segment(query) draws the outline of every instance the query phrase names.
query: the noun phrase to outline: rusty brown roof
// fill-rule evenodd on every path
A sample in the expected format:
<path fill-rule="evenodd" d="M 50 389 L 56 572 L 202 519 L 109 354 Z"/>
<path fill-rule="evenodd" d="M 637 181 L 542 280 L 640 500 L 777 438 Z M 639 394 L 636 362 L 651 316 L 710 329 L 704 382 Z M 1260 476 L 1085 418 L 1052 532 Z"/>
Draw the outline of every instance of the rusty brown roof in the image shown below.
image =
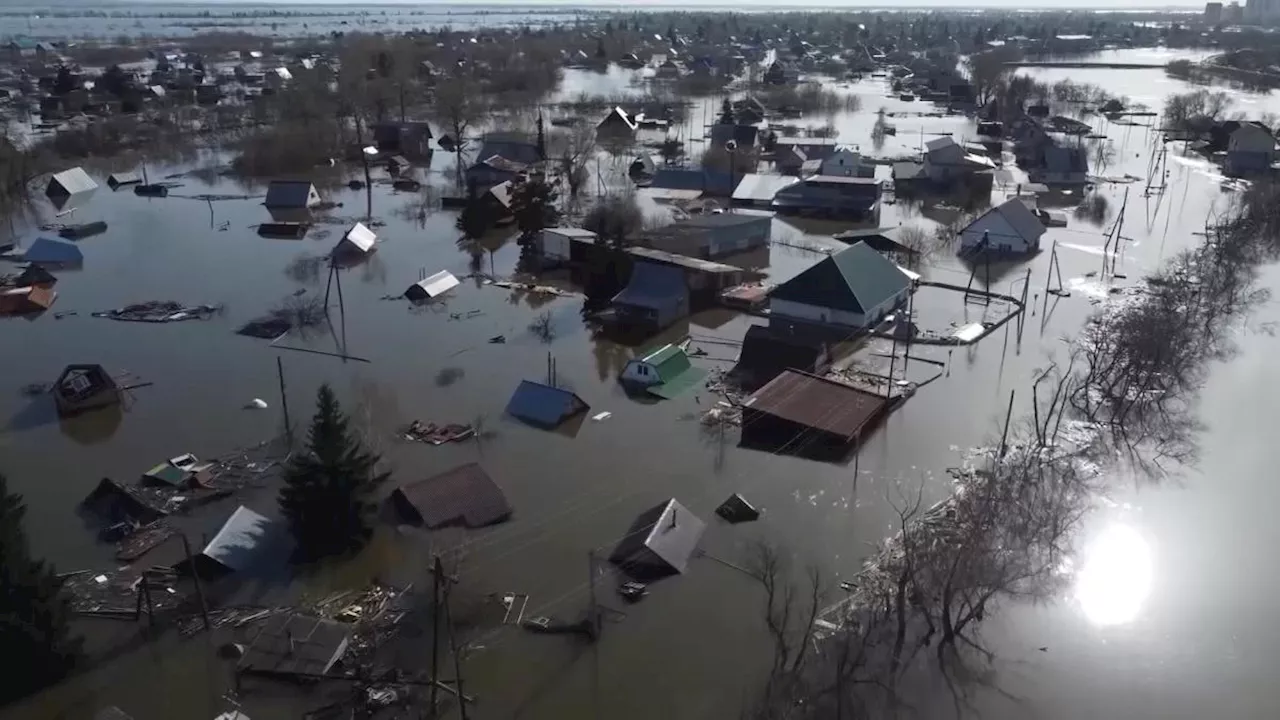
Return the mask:
<path fill-rule="evenodd" d="M 401 502 L 413 509 L 425 526 L 432 528 L 455 523 L 471 527 L 479 527 L 499 522 L 509 517 L 512 511 L 502 490 L 477 463 L 469 463 L 429 478 L 399 486 L 395 492 Z"/>
<path fill-rule="evenodd" d="M 884 397 L 828 379 L 788 368 L 759 390 L 745 403 L 744 408 L 750 412 L 764 413 L 808 427 L 848 438 L 856 436 L 861 428 L 877 416 L 887 403 Z"/>

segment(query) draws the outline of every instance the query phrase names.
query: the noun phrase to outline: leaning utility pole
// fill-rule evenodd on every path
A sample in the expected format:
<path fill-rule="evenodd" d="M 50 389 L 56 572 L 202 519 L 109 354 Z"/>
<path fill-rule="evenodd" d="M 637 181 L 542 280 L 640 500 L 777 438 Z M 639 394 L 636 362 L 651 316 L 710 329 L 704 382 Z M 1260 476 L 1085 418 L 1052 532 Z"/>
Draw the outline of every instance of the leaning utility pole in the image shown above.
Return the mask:
<path fill-rule="evenodd" d="M 433 577 L 432 588 L 432 620 L 433 624 L 431 658 L 430 717 L 436 717 L 438 712 L 439 676 L 439 650 L 441 607 L 441 584 L 444 579 L 442 563 L 438 554 L 434 558 L 432 573 Z"/>

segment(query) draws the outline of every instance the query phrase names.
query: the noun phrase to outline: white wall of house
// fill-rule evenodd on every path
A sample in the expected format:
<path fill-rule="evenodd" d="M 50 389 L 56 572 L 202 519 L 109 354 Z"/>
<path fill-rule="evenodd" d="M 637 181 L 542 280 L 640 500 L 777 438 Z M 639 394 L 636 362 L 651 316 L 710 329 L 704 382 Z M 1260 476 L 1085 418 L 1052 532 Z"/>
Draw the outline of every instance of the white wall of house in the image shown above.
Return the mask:
<path fill-rule="evenodd" d="M 828 325 L 832 325 L 856 329 L 861 329 L 877 324 L 887 315 L 907 300 L 910 291 L 909 287 L 866 313 L 860 313 L 817 306 L 779 299 L 770 299 L 770 317 L 788 318 Z"/>
<path fill-rule="evenodd" d="M 639 359 L 631 359 L 626 365 L 620 379 L 625 382 L 641 385 L 649 385 L 661 382 L 661 378 L 657 370 L 657 368 Z"/>
<path fill-rule="evenodd" d="M 989 249 L 1019 253 L 1031 252 L 1039 247 L 1039 238 L 1029 242 L 1016 231 L 1000 212 L 989 212 L 964 229 L 961 235 L 961 249 L 970 250 L 978 246 L 985 232 L 989 233 Z"/>

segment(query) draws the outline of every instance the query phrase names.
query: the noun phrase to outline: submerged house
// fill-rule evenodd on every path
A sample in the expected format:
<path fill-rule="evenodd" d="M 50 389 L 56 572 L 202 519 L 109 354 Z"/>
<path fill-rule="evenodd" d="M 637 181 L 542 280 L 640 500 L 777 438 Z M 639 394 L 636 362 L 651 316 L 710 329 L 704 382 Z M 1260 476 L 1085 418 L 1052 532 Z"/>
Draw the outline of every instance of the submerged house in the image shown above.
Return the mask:
<path fill-rule="evenodd" d="M 678 267 L 642 261 L 636 261 L 627 286 L 611 300 L 620 325 L 655 332 L 672 324 L 689 313 L 689 292 L 684 275 Z"/>
<path fill-rule="evenodd" d="M 506 406 L 506 413 L 522 421 L 543 429 L 555 429 L 571 419 L 586 412 L 590 407 L 579 396 L 569 390 L 524 379 L 519 385 Z"/>
<path fill-rule="evenodd" d="M 1028 176 L 1031 181 L 1048 185 L 1069 186 L 1080 186 L 1088 183 L 1088 159 L 1084 147 L 1064 146 L 1052 144 L 1043 148 L 1041 165 L 1028 171 Z"/>
<path fill-rule="evenodd" d="M 60 209 L 71 197 L 85 196 L 97 189 L 98 185 L 82 168 L 76 167 L 54 174 L 50 179 L 46 188 L 46 196 Z"/>
<path fill-rule="evenodd" d="M 788 369 L 757 391 L 743 404 L 742 441 L 745 445 L 766 448 L 781 448 L 795 454 L 826 460 L 838 460 L 844 458 L 888 408 L 888 400 L 882 396 L 816 375 Z M 803 438 L 803 442 L 796 443 L 795 438 Z"/>
<path fill-rule="evenodd" d="M 535 243 L 543 262 L 548 265 L 558 265 L 567 264 L 577 259 L 582 254 L 581 250 L 575 253 L 575 244 L 593 245 L 598 237 L 594 232 L 580 228 L 570 227 L 543 228 L 536 238 Z"/>
<path fill-rule="evenodd" d="M 670 399 L 688 390 L 707 376 L 707 370 L 692 365 L 685 349 L 677 345 L 668 344 L 639 358 L 634 358 L 628 362 L 619 378 L 620 382 L 629 389 L 639 390 L 663 399 Z"/>
<path fill-rule="evenodd" d="M 428 122 L 412 121 L 404 122 L 387 122 L 375 123 L 371 127 L 375 147 L 379 152 L 399 154 L 412 159 L 420 159 L 429 155 L 431 151 L 430 142 L 433 136 Z"/>
<path fill-rule="evenodd" d="M 818 175 L 837 177 L 875 178 L 875 166 L 865 161 L 859 153 L 848 148 L 838 148 L 830 155 L 820 160 L 818 164 Z"/>
<path fill-rule="evenodd" d="M 994 161 L 969 152 L 948 135 L 931 140 L 927 143 L 923 161 L 923 174 L 931 182 L 938 185 L 944 185 L 970 178 L 974 173 L 994 169 Z"/>
<path fill-rule="evenodd" d="M 879 216 L 880 196 L 880 184 L 873 178 L 851 177 L 838 177 L 815 175 L 778 191 L 772 204 L 773 210 L 783 213 L 845 218 L 854 220 L 874 219 Z"/>
<path fill-rule="evenodd" d="M 694 216 L 665 227 L 646 233 L 639 239 L 638 244 L 692 257 L 713 258 L 742 252 L 769 244 L 772 225 L 772 216 L 764 214 L 721 213 Z"/>
<path fill-rule="evenodd" d="M 1275 138 L 1265 126 L 1258 122 L 1242 122 L 1229 136 L 1224 167 L 1228 174 L 1239 176 L 1252 175 L 1269 172 L 1273 163 L 1277 160 L 1277 143 Z"/>
<path fill-rule="evenodd" d="M 308 181 L 290 180 L 286 181 L 272 181 L 269 185 L 264 205 L 269 209 L 294 210 L 305 210 L 313 208 L 321 204 L 322 199 L 314 184 Z"/>
<path fill-rule="evenodd" d="M 177 571 L 211 578 L 252 569 L 272 555 L 273 550 L 282 549 L 289 534 L 280 521 L 270 519 L 242 505 L 232 513 L 202 550 L 188 561 L 184 560 L 174 567 Z"/>
<path fill-rule="evenodd" d="M 348 623 L 292 613 L 278 614 L 264 622 L 244 650 L 237 665 L 237 672 L 284 678 L 312 679 L 328 675 L 346 652 L 349 646 L 352 626 Z"/>
<path fill-rule="evenodd" d="M 511 516 L 512 510 L 503 491 L 478 463 L 468 463 L 425 479 L 400 485 L 392 493 L 392 501 L 405 517 L 416 523 L 432 529 L 449 525 L 460 525 L 470 528 L 482 527 L 504 521 Z"/>
<path fill-rule="evenodd" d="M 116 381 L 100 364 L 73 364 L 66 367 L 54 383 L 52 391 L 59 414 L 65 416 L 120 404 L 123 393 Z"/>
<path fill-rule="evenodd" d="M 334 248 L 333 252 L 334 256 L 362 256 L 376 250 L 376 234 L 361 222 L 356 222 L 344 235 Z"/>
<path fill-rule="evenodd" d="M 752 390 L 763 386 L 789 368 L 814 373 L 823 373 L 831 360 L 827 344 L 809 337 L 783 331 L 762 325 L 752 325 L 747 329 L 736 363 L 729 375 L 744 388 Z"/>
<path fill-rule="evenodd" d="M 1027 254 L 1037 252 L 1040 246 L 1040 238 L 1047 230 L 1022 198 L 1012 198 L 999 205 L 991 208 L 960 231 L 960 254 L 987 252 L 1003 254 Z"/>
<path fill-rule="evenodd" d="M 524 166 L 529 166 L 539 163 L 542 159 L 537 145 L 524 136 L 506 133 L 492 133 L 485 136 L 476 157 L 482 159 L 491 157 L 496 155 Z"/>
<path fill-rule="evenodd" d="M 781 329 L 795 321 L 849 330 L 861 330 L 873 327 L 907 301 L 913 289 L 913 281 L 896 265 L 864 243 L 860 242 L 825 258 L 773 290 L 770 296 L 770 325 Z"/>
<path fill-rule="evenodd" d="M 635 120 L 623 109 L 615 106 L 597 126 L 597 134 L 616 137 L 632 135 L 637 130 L 638 126 Z"/>
<path fill-rule="evenodd" d="M 528 165 L 507 158 L 500 155 L 491 155 L 467 168 L 465 174 L 468 185 L 474 182 L 476 187 L 482 191 L 486 190 L 500 184 L 513 181 L 528 170 Z"/>
<path fill-rule="evenodd" d="M 697 550 L 698 544 L 705 530 L 705 523 L 675 499 L 671 499 L 652 508 L 638 516 L 611 554 L 609 560 L 630 576 L 642 578 L 652 578 L 685 572 Z"/>
<path fill-rule="evenodd" d="M 75 268 L 83 265 L 84 256 L 79 246 L 70 243 L 43 237 L 38 237 L 22 254 L 22 260 L 29 263 L 35 263 L 46 266 Z"/>
<path fill-rule="evenodd" d="M 440 271 L 423 279 L 412 285 L 405 292 L 403 296 L 413 302 L 426 302 L 441 296 L 459 285 L 460 281 L 450 271 Z"/>

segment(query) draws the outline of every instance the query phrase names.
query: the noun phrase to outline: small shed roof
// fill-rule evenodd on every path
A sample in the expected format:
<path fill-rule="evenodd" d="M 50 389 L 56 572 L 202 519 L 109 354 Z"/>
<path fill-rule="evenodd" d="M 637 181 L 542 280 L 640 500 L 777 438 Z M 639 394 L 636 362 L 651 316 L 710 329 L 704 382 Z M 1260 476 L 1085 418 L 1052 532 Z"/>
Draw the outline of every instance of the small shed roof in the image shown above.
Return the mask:
<path fill-rule="evenodd" d="M 50 179 L 45 193 L 49 196 L 70 196 L 93 191 L 99 186 L 80 166 L 54 174 Z"/>
<path fill-rule="evenodd" d="M 131 172 L 120 172 L 111 174 L 108 178 L 108 185 L 113 189 L 121 186 L 141 183 L 142 179 L 139 173 L 130 171 Z"/>
<path fill-rule="evenodd" d="M 448 271 L 441 271 L 427 277 L 411 286 L 405 293 L 410 299 L 433 299 L 442 295 L 460 284 L 458 278 Z"/>
<path fill-rule="evenodd" d="M 528 380 L 523 380 L 510 399 L 506 409 L 507 413 L 519 419 L 539 427 L 550 429 L 557 427 L 570 418 L 586 411 L 590 408 L 582 399 L 570 390 L 559 388 Z"/>
<path fill-rule="evenodd" d="M 611 561 L 625 567 L 644 566 L 649 569 L 680 573 L 684 572 L 697 549 L 698 544 L 705 529 L 705 523 L 675 499 L 671 499 L 641 514 L 631 526 L 610 557 Z"/>
<path fill-rule="evenodd" d="M 478 463 L 469 463 L 428 478 L 399 486 L 395 491 L 398 501 L 407 508 L 428 528 L 459 523 L 467 527 L 480 527 L 503 521 L 511 515 L 512 509 L 501 489 Z"/>
<path fill-rule="evenodd" d="M 24 261 L 38 263 L 46 265 L 78 265 L 83 263 L 84 258 L 83 253 L 77 245 L 39 236 L 23 253 L 22 257 Z"/>
<path fill-rule="evenodd" d="M 739 494 L 735 493 L 723 502 L 716 510 L 716 514 L 731 523 L 736 523 L 753 521 L 759 518 L 760 512 Z"/>
<path fill-rule="evenodd" d="M 308 181 L 288 180 L 270 182 L 264 204 L 269 208 L 298 209 L 313 207 L 318 201 L 318 195 L 313 184 Z"/>
<path fill-rule="evenodd" d="M 656 368 L 660 382 L 646 388 L 646 392 L 665 399 L 673 398 L 693 387 L 707 375 L 707 370 L 692 365 L 685 350 L 677 345 L 669 344 L 643 357 L 641 361 Z"/>
<path fill-rule="evenodd" d="M 240 659 L 238 668 L 246 672 L 285 676 L 325 676 L 344 654 L 349 644 L 351 626 L 337 621 L 295 614 L 274 616 L 265 622 Z"/>
<path fill-rule="evenodd" d="M 744 403 L 744 409 L 767 414 L 806 427 L 826 432 L 848 439 L 856 437 L 861 428 L 877 416 L 888 402 L 884 397 L 825 378 L 791 369 L 787 369 L 758 391 Z"/>
<path fill-rule="evenodd" d="M 615 106 L 603 120 L 599 124 L 598 128 L 608 128 L 620 125 L 632 131 L 638 127 L 636 123 L 627 112 L 620 107 Z"/>
<path fill-rule="evenodd" d="M 339 244 L 339 248 L 349 249 L 363 253 L 367 253 L 375 249 L 376 234 L 361 222 L 356 222 L 352 228 L 345 234 Z"/>

